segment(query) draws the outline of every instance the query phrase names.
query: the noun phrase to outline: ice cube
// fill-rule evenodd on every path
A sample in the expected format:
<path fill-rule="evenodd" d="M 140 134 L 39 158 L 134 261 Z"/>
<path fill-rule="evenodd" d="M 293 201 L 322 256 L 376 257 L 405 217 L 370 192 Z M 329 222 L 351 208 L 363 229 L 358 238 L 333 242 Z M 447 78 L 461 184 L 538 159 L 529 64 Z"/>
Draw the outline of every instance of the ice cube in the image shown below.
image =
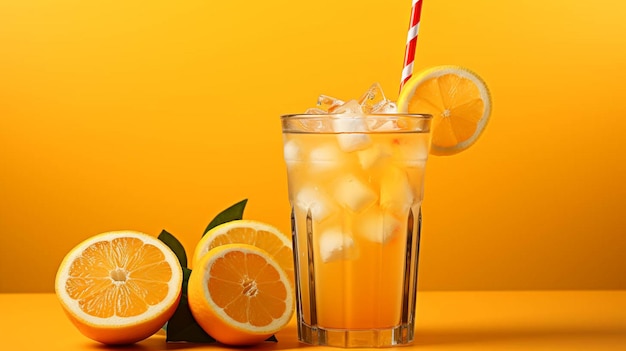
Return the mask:
<path fill-rule="evenodd" d="M 397 113 L 397 105 L 393 102 L 387 99 L 384 94 L 382 88 L 379 83 L 374 83 L 368 90 L 358 101 L 364 113 L 381 114 Z M 375 125 L 370 125 L 370 129 L 373 130 L 378 129 L 383 122 L 378 120 Z"/>
<path fill-rule="evenodd" d="M 377 193 L 364 182 L 360 180 L 353 174 L 348 174 L 339 178 L 334 185 L 334 192 L 333 192 L 335 200 L 341 205 L 357 213 L 366 209 L 376 202 L 378 198 Z"/>
<path fill-rule="evenodd" d="M 381 208 L 390 210 L 400 214 L 408 211 L 408 209 L 412 204 L 414 199 L 413 190 L 406 171 L 398 167 L 390 167 L 386 169 L 381 178 L 380 191 L 380 202 Z"/>
<path fill-rule="evenodd" d="M 315 116 L 308 116 L 311 118 L 302 117 L 304 118 L 298 118 L 294 123 L 299 123 L 300 125 L 298 128 L 304 131 L 310 131 L 319 133 L 322 132 L 332 132 L 332 126 L 328 120 L 322 117 L 322 118 Z M 317 115 L 326 114 L 326 112 L 321 110 L 317 111 L 310 108 L 305 111 L 305 114 L 313 115 Z"/>
<path fill-rule="evenodd" d="M 321 222 L 328 218 L 337 211 L 337 206 L 334 204 L 332 199 L 319 188 L 311 185 L 307 185 L 302 187 L 300 191 L 296 195 L 295 200 L 295 204 L 306 213 L 306 212 L 310 211 L 312 219 L 317 222 Z"/>
<path fill-rule="evenodd" d="M 399 162 L 410 164 L 413 163 L 419 166 L 425 162 L 429 154 L 428 145 L 428 139 L 427 135 L 422 136 L 424 137 L 416 138 L 413 136 L 399 137 L 395 138 L 392 144 L 394 157 Z"/>
<path fill-rule="evenodd" d="M 390 156 L 390 151 L 379 144 L 375 144 L 361 151 L 357 151 L 357 157 L 362 168 L 365 170 L 369 169 L 383 159 Z"/>
<path fill-rule="evenodd" d="M 390 102 L 380 107 L 380 109 L 372 112 L 373 115 L 367 116 L 367 123 L 369 131 L 386 132 L 403 130 L 406 129 L 400 126 L 401 121 L 393 118 L 389 118 L 385 116 L 379 116 L 375 114 L 393 114 L 397 113 L 397 107 L 394 102 Z"/>
<path fill-rule="evenodd" d="M 396 121 L 386 118 L 382 118 L 378 116 L 368 116 L 366 120 L 368 128 L 371 131 L 384 132 L 397 131 L 397 126 Z"/>
<path fill-rule="evenodd" d="M 352 134 L 338 134 L 337 139 L 341 149 L 346 152 L 351 152 L 364 149 L 368 147 L 372 142 L 370 137 L 366 134 L 358 133 Z"/>
<path fill-rule="evenodd" d="M 298 161 L 301 160 L 301 151 L 300 147 L 296 141 L 292 139 L 285 142 L 284 147 L 284 158 L 287 164 L 290 164 Z"/>
<path fill-rule="evenodd" d="M 314 115 L 321 114 L 325 114 L 328 112 L 324 110 L 319 108 L 309 108 L 303 113 L 306 114 L 316 114 Z"/>
<path fill-rule="evenodd" d="M 425 162 L 427 160 L 429 152 L 429 140 L 426 136 L 419 139 L 415 142 L 407 153 L 409 153 L 412 160 Z"/>
<path fill-rule="evenodd" d="M 391 213 L 382 211 L 377 206 L 367 211 L 361 216 L 360 216 L 355 224 L 355 233 L 370 241 L 384 244 L 391 240 L 398 232 L 401 227 L 401 221 Z"/>
<path fill-rule="evenodd" d="M 336 98 L 325 95 L 320 95 L 318 98 L 317 105 L 321 110 L 329 112 L 334 112 L 335 109 L 340 106 L 344 104 L 344 101 L 341 100 Z"/>
<path fill-rule="evenodd" d="M 322 116 L 321 115 L 327 114 L 327 111 L 317 108 L 309 108 L 303 113 L 310 116 L 304 116 L 293 121 L 291 123 L 300 123 L 299 129 L 300 127 L 303 131 L 322 132 L 332 132 L 332 127 L 330 121 Z"/>
<path fill-rule="evenodd" d="M 322 232 L 319 238 L 319 250 L 322 261 L 326 263 L 339 260 L 354 259 L 356 255 L 355 242 L 351 236 L 343 233 L 341 229 L 337 227 L 333 227 Z"/>
<path fill-rule="evenodd" d="M 341 167 L 345 160 L 345 155 L 335 143 L 327 143 L 319 146 L 310 151 L 309 156 L 309 170 L 314 173 L 325 172 Z"/>
<path fill-rule="evenodd" d="M 350 100 L 343 105 L 337 108 L 334 112 L 342 115 L 333 119 L 332 123 L 334 132 L 338 133 L 337 138 L 341 150 L 348 152 L 364 149 L 371 144 L 371 139 L 368 134 L 364 134 L 368 129 L 360 106 L 356 100 Z"/>
<path fill-rule="evenodd" d="M 398 112 L 396 103 L 390 101 L 386 101 L 383 103 L 381 103 L 373 107 L 371 113 L 382 113 L 387 114 L 396 113 Z"/>
<path fill-rule="evenodd" d="M 333 118 L 332 124 L 333 126 L 333 131 L 337 133 L 347 133 L 344 135 L 363 135 L 359 134 L 367 131 L 366 121 L 363 117 L 359 116 L 341 116 L 339 117 Z M 356 132 L 358 134 L 352 134 Z"/>
<path fill-rule="evenodd" d="M 379 83 L 375 83 L 359 98 L 358 102 L 365 113 L 371 113 L 381 108 L 381 106 L 389 102 L 386 98 L 383 92 L 382 88 Z"/>
<path fill-rule="evenodd" d="M 349 101 L 344 103 L 333 110 L 332 112 L 336 114 L 343 114 L 353 116 L 358 116 L 363 115 L 363 111 L 359 103 L 355 100 L 351 100 Z"/>

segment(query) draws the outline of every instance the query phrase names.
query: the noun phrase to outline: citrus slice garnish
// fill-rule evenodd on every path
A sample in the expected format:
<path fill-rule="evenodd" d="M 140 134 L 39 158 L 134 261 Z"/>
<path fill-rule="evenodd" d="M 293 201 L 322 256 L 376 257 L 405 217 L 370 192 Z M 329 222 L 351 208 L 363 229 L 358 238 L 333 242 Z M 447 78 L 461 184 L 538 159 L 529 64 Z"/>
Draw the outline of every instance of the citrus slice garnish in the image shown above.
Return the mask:
<path fill-rule="evenodd" d="M 431 153 L 435 155 L 452 155 L 467 149 L 477 140 L 483 131 L 489 119 L 491 110 L 491 99 L 489 91 L 484 81 L 475 73 L 465 68 L 457 66 L 437 66 L 412 76 L 403 87 L 397 101 L 398 113 L 424 113 L 433 115 Z"/>
<path fill-rule="evenodd" d="M 268 224 L 262 222 L 251 220 L 233 220 L 217 226 L 208 231 L 199 242 L 196 246 L 193 257 L 193 268 L 209 250 L 222 245 L 234 243 L 239 243 L 253 245 L 269 253 L 287 273 L 289 281 L 293 283 L 294 275 L 292 247 L 291 240 L 284 234 L 276 228 Z"/>
<path fill-rule="evenodd" d="M 166 323 L 176 310 L 181 294 L 183 275 L 179 261 L 171 249 L 158 239 L 143 233 L 131 231 L 120 231 L 100 234 L 92 237 L 79 244 L 68 253 L 60 265 L 56 276 L 55 287 L 56 294 L 64 310 L 70 319 L 84 335 L 94 340 L 107 344 L 128 344 L 142 340 L 154 334 Z"/>
<path fill-rule="evenodd" d="M 211 249 L 194 267 L 188 282 L 188 300 L 190 309 L 197 322 L 205 331 L 219 342 L 230 345 L 250 345 L 263 341 L 284 327 L 291 319 L 294 309 L 293 291 L 286 273 L 269 253 L 252 245 L 238 243 L 224 245 Z"/>

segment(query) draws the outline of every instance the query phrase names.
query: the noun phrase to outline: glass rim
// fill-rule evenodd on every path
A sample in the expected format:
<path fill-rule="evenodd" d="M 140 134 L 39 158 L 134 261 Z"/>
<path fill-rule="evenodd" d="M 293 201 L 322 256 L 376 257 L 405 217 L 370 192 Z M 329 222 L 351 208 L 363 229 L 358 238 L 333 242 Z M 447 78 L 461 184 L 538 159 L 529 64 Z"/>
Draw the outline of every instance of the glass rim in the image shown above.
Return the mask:
<path fill-rule="evenodd" d="M 431 119 L 434 117 L 430 114 L 422 113 L 365 113 L 356 115 L 356 114 L 335 113 L 319 114 L 294 113 L 290 114 L 284 114 L 280 116 L 281 120 L 291 119 L 295 119 L 324 118 L 336 119 L 347 118 L 363 117 L 386 118 L 401 118 L 424 119 Z"/>

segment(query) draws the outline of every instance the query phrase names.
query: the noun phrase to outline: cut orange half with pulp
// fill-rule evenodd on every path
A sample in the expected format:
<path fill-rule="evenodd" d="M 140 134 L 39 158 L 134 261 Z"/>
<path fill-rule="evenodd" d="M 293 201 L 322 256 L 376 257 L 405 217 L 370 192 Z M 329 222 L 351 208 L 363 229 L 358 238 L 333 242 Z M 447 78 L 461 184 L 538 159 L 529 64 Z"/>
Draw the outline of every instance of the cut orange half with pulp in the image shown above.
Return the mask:
<path fill-rule="evenodd" d="M 263 250 L 249 244 L 226 244 L 212 249 L 195 265 L 188 282 L 188 300 L 190 309 L 195 319 L 204 330 L 219 342 L 230 345 L 251 345 L 263 341 L 284 327 L 290 320 L 294 311 L 293 291 L 286 273 L 270 254 Z"/>
<path fill-rule="evenodd" d="M 474 144 L 483 131 L 489 119 L 491 111 L 491 98 L 486 83 L 475 73 L 460 66 L 437 66 L 412 76 L 403 87 L 397 101 L 398 113 L 422 113 L 431 114 L 433 118 L 431 129 L 432 133 L 431 153 L 435 155 L 451 155 L 462 151 Z"/>
<path fill-rule="evenodd" d="M 219 246 L 228 244 L 237 243 L 253 245 L 269 253 L 287 273 L 289 281 L 293 282 L 294 276 L 292 246 L 290 238 L 274 227 L 268 224 L 259 221 L 258 220 L 233 220 L 217 226 L 208 231 L 202 238 L 196 246 L 193 257 L 193 267 L 195 268 L 196 263 L 209 251 Z"/>
<path fill-rule="evenodd" d="M 137 342 L 154 334 L 166 323 L 176 310 L 181 294 L 183 276 L 180 264 L 176 256 L 169 247 L 156 238 L 142 233 L 131 231 L 120 231 L 100 234 L 85 240 L 70 251 L 63 260 L 58 270 L 55 283 L 55 290 L 62 307 L 70 319 L 83 334 L 92 339 L 107 344 L 127 344 Z"/>

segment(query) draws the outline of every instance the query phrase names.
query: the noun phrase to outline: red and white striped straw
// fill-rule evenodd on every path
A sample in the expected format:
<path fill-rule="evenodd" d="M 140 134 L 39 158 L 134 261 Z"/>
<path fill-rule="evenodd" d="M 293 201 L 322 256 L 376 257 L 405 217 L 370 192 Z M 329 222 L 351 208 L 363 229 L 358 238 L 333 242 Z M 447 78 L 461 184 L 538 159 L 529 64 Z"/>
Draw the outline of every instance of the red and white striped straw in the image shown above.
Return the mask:
<path fill-rule="evenodd" d="M 423 0 L 412 0 L 412 6 L 410 22 L 407 38 L 405 50 L 404 63 L 402 73 L 400 90 L 411 76 L 413 72 L 413 63 L 415 58 L 415 54 L 419 29 L 422 5 Z"/>

